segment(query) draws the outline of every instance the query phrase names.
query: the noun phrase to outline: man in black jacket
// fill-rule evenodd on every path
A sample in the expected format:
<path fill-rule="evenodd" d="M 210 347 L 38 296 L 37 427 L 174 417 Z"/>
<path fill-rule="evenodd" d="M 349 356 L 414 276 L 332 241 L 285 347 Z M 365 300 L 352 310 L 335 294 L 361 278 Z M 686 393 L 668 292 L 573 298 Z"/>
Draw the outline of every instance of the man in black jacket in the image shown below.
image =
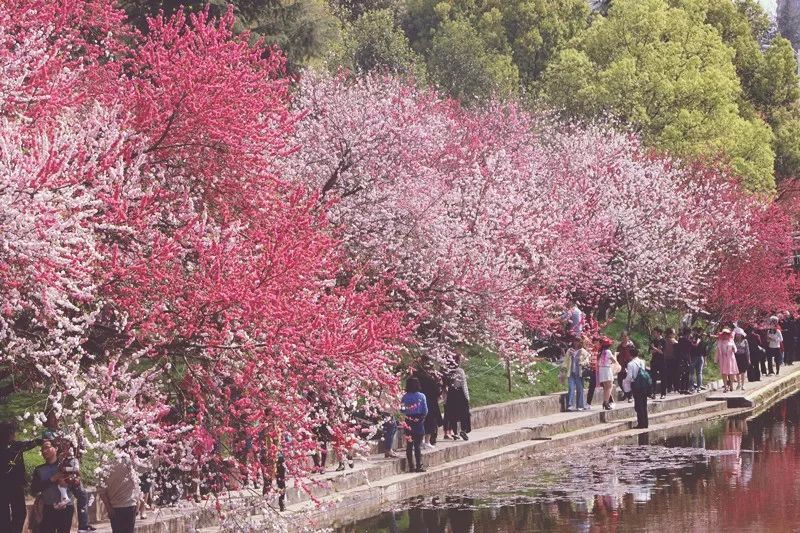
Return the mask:
<path fill-rule="evenodd" d="M 12 533 L 22 533 L 26 515 L 25 488 L 26 483 L 23 453 L 42 444 L 40 439 L 21 442 L 15 440 L 16 424 L 12 421 L 0 421 L 0 531 Z"/>

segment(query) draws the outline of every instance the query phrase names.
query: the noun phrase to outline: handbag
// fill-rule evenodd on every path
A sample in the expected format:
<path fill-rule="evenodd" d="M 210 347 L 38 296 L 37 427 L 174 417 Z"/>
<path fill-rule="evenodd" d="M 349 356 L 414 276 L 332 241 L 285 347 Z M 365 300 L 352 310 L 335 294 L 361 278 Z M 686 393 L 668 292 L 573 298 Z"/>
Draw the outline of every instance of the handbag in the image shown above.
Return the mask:
<path fill-rule="evenodd" d="M 615 375 L 620 373 L 622 369 L 622 368 L 621 364 L 617 361 L 616 357 L 612 352 L 611 359 L 611 369 L 613 374 Z"/>

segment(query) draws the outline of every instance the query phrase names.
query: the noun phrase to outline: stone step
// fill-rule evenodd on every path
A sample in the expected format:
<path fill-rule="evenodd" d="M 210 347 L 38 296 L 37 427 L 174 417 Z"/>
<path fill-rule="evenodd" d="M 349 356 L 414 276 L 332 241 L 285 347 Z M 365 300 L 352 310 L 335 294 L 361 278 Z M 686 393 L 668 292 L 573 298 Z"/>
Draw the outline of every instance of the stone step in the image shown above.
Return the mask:
<path fill-rule="evenodd" d="M 685 407 L 655 414 L 648 430 L 634 430 L 629 427 L 635 420 L 625 420 L 587 427 L 556 435 L 548 440 L 521 442 L 474 456 L 468 460 L 456 461 L 430 469 L 426 474 L 406 474 L 380 481 L 367 488 L 355 489 L 335 496 L 336 516 L 346 516 L 345 522 L 349 522 L 373 515 L 375 511 L 362 512 L 367 499 L 376 499 L 376 494 L 382 494 L 385 500 L 381 505 L 385 505 L 393 501 L 398 501 L 423 493 L 435 493 L 450 480 L 461 485 L 469 482 L 471 470 L 478 469 L 477 479 L 483 479 L 509 470 L 509 464 L 524 465 L 523 460 L 531 455 L 574 445 L 586 446 L 614 439 L 631 437 L 645 433 L 659 433 L 671 428 L 678 430 L 688 425 L 707 421 L 714 412 L 724 416 L 731 414 L 723 401 L 696 407 Z M 300 513 L 309 513 L 312 521 L 317 520 L 321 525 L 330 526 L 331 521 L 322 521 L 326 511 L 315 512 L 315 507 L 305 503 L 289 509 L 297 514 L 297 518 L 289 523 L 301 522 Z M 202 533 L 221 533 L 218 528 L 209 528 Z M 405 485 L 404 490 L 392 491 L 393 485 Z M 322 499 L 320 503 L 325 504 L 334 501 L 334 497 Z M 333 522 L 334 527 L 342 522 Z"/>
<path fill-rule="evenodd" d="M 496 404 L 474 408 L 470 410 L 470 419 L 473 430 L 494 426 L 507 424 L 526 419 L 557 413 L 565 410 L 566 400 L 566 393 L 561 392 L 542 396 L 522 399 Z M 375 455 L 384 452 L 383 441 L 370 441 L 369 455 Z M 403 436 L 399 430 L 395 440 L 394 448 L 399 448 L 403 446 Z"/>
<path fill-rule="evenodd" d="M 472 432 L 470 440 L 465 442 L 444 441 L 434 450 L 425 452 L 423 460 L 431 473 L 461 462 L 479 460 L 482 456 L 520 444 L 528 445 L 532 441 L 558 440 L 563 443 L 563 435 L 569 435 L 578 440 L 585 438 L 584 431 L 594 435 L 618 432 L 635 424 L 635 415 L 632 404 L 622 404 L 621 408 L 610 411 L 597 410 L 569 413 L 555 413 L 501 426 L 478 429 Z M 287 491 L 287 504 L 291 506 L 314 506 L 313 500 L 324 500 L 328 498 L 338 498 L 353 491 L 393 482 L 398 476 L 402 478 L 413 475 L 405 473 L 405 459 L 384 459 L 381 455 L 364 461 L 358 461 L 355 469 L 342 472 L 329 472 L 317 479 L 318 483 L 303 490 L 297 487 L 289 487 Z M 705 402 L 704 394 L 689 396 L 672 395 L 664 401 L 659 400 L 650 403 L 653 420 L 685 418 L 694 414 L 710 412 L 726 408 L 723 402 Z M 202 509 L 194 511 L 192 519 L 200 527 L 214 527 L 217 517 L 214 509 Z M 137 527 L 137 533 L 154 533 L 172 530 L 165 523 L 158 526 L 149 523 L 152 518 Z M 260 498 L 251 491 L 241 491 L 231 497 L 240 501 Z"/>
<path fill-rule="evenodd" d="M 712 392 L 703 392 L 698 394 L 680 395 L 678 394 L 670 395 L 665 399 L 648 400 L 648 411 L 651 416 L 664 411 L 699 406 L 707 402 L 707 397 Z M 633 403 L 623 402 L 617 402 L 615 409 L 608 411 L 602 411 L 602 422 L 609 422 L 635 416 L 635 411 L 633 407 Z"/>

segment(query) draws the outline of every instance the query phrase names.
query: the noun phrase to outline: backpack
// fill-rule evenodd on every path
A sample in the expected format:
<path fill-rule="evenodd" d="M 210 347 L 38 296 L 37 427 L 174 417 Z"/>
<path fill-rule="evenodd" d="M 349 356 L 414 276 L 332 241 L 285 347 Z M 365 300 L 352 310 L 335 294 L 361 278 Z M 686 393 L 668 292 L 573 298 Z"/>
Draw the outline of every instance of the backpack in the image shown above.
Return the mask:
<path fill-rule="evenodd" d="M 636 377 L 631 384 L 632 390 L 638 392 L 649 391 L 652 385 L 652 379 L 650 373 L 643 367 L 639 369 Z"/>

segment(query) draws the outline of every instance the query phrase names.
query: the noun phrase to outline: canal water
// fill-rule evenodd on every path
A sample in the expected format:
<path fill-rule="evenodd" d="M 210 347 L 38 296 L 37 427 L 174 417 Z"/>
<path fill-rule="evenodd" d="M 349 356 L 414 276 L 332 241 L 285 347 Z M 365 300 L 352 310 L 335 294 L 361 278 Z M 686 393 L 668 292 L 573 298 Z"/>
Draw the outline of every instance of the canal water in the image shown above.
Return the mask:
<path fill-rule="evenodd" d="M 582 532 L 672 532 L 719 531 L 744 532 L 800 532 L 800 394 L 780 402 L 754 419 L 728 418 L 683 428 L 674 434 L 660 433 L 642 434 L 634 440 L 620 440 L 593 447 L 576 447 L 534 456 L 506 474 L 467 487 L 443 486 L 437 493 L 405 501 L 375 517 L 336 529 L 337 533 L 411 533 Z"/>

